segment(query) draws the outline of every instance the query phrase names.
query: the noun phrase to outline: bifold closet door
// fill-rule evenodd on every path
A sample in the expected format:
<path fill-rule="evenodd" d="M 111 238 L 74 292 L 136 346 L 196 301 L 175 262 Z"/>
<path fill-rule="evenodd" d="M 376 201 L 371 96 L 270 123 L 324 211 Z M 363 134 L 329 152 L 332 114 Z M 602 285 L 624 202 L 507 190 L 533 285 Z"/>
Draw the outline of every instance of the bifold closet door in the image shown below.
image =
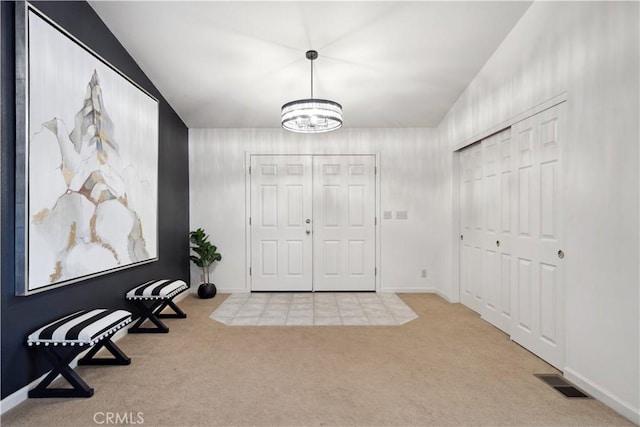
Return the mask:
<path fill-rule="evenodd" d="M 461 303 L 481 314 L 483 318 L 504 331 L 509 333 L 511 305 L 510 299 L 511 287 L 511 264 L 510 247 L 512 220 L 511 130 L 507 129 L 460 151 L 460 183 L 461 259 L 460 263 Z"/>
<path fill-rule="evenodd" d="M 511 246 L 513 224 L 512 205 L 513 200 L 512 147 L 511 129 L 507 129 L 482 141 L 481 145 L 483 150 L 484 228 L 482 250 L 483 256 L 482 265 L 482 318 L 505 332 L 509 333 L 511 325 L 511 285 L 513 277 Z"/>
<path fill-rule="evenodd" d="M 480 313 L 482 309 L 482 284 L 484 231 L 483 226 L 483 168 L 482 147 L 479 142 L 461 151 L 460 156 L 460 227 L 461 231 L 460 240 L 460 294 L 462 303 L 476 312 Z"/>
<path fill-rule="evenodd" d="M 314 290 L 325 291 L 375 291 L 375 157 L 370 155 L 358 156 L 314 156 L 313 163 L 314 199 L 313 231 L 314 253 Z"/>
<path fill-rule="evenodd" d="M 561 246 L 562 229 L 559 221 L 561 209 L 561 186 L 560 175 L 564 104 L 560 104 L 512 126 L 516 151 L 515 162 L 517 196 L 515 202 L 516 211 L 515 234 L 512 241 L 515 273 L 513 288 L 513 321 L 511 331 L 512 339 L 559 369 L 563 369 L 564 357 L 564 289 L 562 269 L 563 252 Z"/>
<path fill-rule="evenodd" d="M 312 241 L 311 230 L 312 202 L 312 160 L 310 156 L 251 156 L 251 215 L 251 290 L 256 291 L 312 291 Z"/>
<path fill-rule="evenodd" d="M 461 302 L 481 314 L 482 318 L 509 334 L 513 340 L 556 367 L 562 369 L 564 358 L 564 289 L 561 263 L 564 256 L 561 247 L 562 230 L 560 226 L 561 198 L 560 166 L 562 141 L 562 116 L 565 104 L 559 104 L 465 149 L 460 152 L 460 225 L 461 232 L 460 259 L 460 282 Z"/>

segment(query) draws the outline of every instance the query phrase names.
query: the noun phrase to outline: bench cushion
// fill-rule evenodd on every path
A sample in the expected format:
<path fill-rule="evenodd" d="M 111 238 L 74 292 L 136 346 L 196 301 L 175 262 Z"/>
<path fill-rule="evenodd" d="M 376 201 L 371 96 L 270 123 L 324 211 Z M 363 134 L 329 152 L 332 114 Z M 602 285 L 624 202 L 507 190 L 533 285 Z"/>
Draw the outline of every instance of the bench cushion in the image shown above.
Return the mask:
<path fill-rule="evenodd" d="M 131 300 L 140 299 L 144 300 L 159 299 L 169 299 L 188 289 L 188 285 L 182 280 L 152 280 L 134 288 L 127 293 L 126 298 Z"/>
<path fill-rule="evenodd" d="M 124 310 L 102 309 L 95 309 L 91 310 L 82 310 L 52 322 L 40 328 L 28 336 L 27 341 L 28 345 L 92 345 L 112 334 L 130 322 L 131 322 L 131 313 Z"/>

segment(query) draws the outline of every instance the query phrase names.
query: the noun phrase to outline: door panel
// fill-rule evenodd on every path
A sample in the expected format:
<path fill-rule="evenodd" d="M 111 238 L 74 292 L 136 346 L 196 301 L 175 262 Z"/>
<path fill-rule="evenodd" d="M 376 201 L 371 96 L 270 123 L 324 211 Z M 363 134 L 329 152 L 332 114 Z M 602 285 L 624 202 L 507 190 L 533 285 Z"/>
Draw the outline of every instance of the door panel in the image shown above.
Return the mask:
<path fill-rule="evenodd" d="M 561 229 L 558 220 L 561 209 L 559 193 L 561 184 L 559 178 L 562 139 L 560 126 L 565 104 L 560 104 L 514 125 L 514 134 L 520 151 L 518 168 L 519 210 L 518 232 L 513 242 L 514 254 L 521 261 L 526 259 L 529 266 L 526 275 L 520 275 L 518 284 L 514 288 L 514 297 L 518 304 L 514 306 L 515 327 L 512 334 L 512 339 L 561 370 L 564 362 L 564 291 L 561 261 L 559 257 Z"/>
<path fill-rule="evenodd" d="M 533 280 L 532 275 L 531 260 L 523 258 L 518 258 L 517 295 L 518 295 L 517 304 L 516 318 L 518 329 L 530 334 L 533 328 L 532 323 L 532 313 L 533 309 L 532 298 L 533 298 L 532 285 Z"/>
<path fill-rule="evenodd" d="M 461 230 L 461 302 L 473 310 L 480 313 L 482 309 L 483 265 L 482 258 L 483 221 L 482 166 L 482 149 L 481 144 L 476 144 L 460 152 L 460 163 Z"/>
<path fill-rule="evenodd" d="M 310 235 L 306 235 L 306 219 L 311 217 L 312 209 L 312 176 L 311 159 L 303 156 L 251 156 L 251 255 L 252 263 L 251 290 L 288 291 L 308 291 L 312 289 L 312 245 Z"/>
<path fill-rule="evenodd" d="M 508 334 L 511 326 L 511 312 L 510 289 L 512 280 L 511 273 L 511 217 L 512 187 L 511 183 L 512 167 L 511 163 L 512 157 L 511 129 L 507 129 L 484 140 L 481 145 L 485 151 L 485 158 L 484 181 L 486 198 L 484 202 L 486 221 L 483 246 L 485 253 L 485 271 L 483 289 L 486 296 L 481 313 L 483 318 Z"/>
<path fill-rule="evenodd" d="M 351 290 L 375 290 L 375 156 L 314 156 L 313 162 L 314 178 L 314 210 L 313 229 L 314 255 L 314 290 L 332 291 Z"/>
<path fill-rule="evenodd" d="M 511 323 L 511 305 L 510 298 L 512 277 L 510 245 L 512 225 L 512 168 L 511 163 L 512 155 L 511 130 L 507 129 L 463 150 L 460 155 L 461 163 L 460 191 L 461 199 L 461 233 L 463 237 L 461 244 L 461 302 L 481 314 L 483 318 L 508 333 Z"/>
<path fill-rule="evenodd" d="M 251 289 L 255 291 L 370 290 L 375 290 L 375 156 L 291 156 L 251 155 Z"/>

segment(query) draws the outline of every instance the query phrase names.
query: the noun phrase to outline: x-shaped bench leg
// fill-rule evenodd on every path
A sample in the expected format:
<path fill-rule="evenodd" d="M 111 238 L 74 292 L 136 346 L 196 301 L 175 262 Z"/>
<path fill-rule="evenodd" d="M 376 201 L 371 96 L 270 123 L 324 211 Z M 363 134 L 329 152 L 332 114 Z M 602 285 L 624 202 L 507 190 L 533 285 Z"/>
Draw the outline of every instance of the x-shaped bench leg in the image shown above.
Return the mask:
<path fill-rule="evenodd" d="M 147 305 L 141 300 L 133 300 L 142 311 L 140 318 L 136 322 L 128 331 L 128 333 L 168 333 L 169 329 L 158 317 L 155 313 L 165 302 L 162 300 L 152 300 L 151 305 Z M 155 328 L 149 327 L 144 328 L 140 327 L 146 320 L 149 320 L 157 326 Z"/>
<path fill-rule="evenodd" d="M 186 318 L 187 314 L 182 311 L 171 299 L 166 299 L 163 303 L 155 312 L 158 318 Z M 163 314 L 162 312 L 167 306 L 171 308 L 175 313 L 169 313 Z"/>
<path fill-rule="evenodd" d="M 110 339 L 105 339 L 95 346 L 82 358 L 78 361 L 78 365 L 128 365 L 131 363 L 131 359 Z M 115 358 L 94 358 L 95 354 L 103 348 L 106 348 Z"/>
<path fill-rule="evenodd" d="M 54 365 L 52 371 L 33 389 L 28 392 L 30 398 L 68 397 L 90 397 L 94 394 L 94 390 L 88 386 L 76 372 L 72 370 L 69 364 L 84 349 L 81 347 L 67 353 L 66 356 L 60 355 L 53 347 L 47 346 L 43 348 L 45 354 Z M 55 380 L 58 374 L 62 375 L 72 387 L 71 389 L 67 388 L 47 388 L 48 385 Z"/>

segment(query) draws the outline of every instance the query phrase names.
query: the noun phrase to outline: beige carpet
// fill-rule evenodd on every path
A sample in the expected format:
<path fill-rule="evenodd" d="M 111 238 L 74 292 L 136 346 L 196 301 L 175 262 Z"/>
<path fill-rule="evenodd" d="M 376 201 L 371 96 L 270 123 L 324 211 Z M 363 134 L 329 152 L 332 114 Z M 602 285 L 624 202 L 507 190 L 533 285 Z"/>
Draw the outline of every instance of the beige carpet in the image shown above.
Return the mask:
<path fill-rule="evenodd" d="M 249 327 L 227 326 L 208 318 L 210 314 L 228 296 L 220 295 L 209 301 L 190 296 L 178 304 L 188 313 L 188 319 L 166 319 L 171 329 L 169 334 L 128 335 L 117 343 L 133 359 L 130 366 L 103 367 L 93 366 L 77 368 L 81 375 L 96 391 L 91 399 L 31 399 L 5 414 L 1 420 L 2 426 L 85 426 L 106 425 L 106 413 L 150 426 L 275 426 L 340 426 L 351 425 L 370 426 L 483 425 L 568 426 L 633 425 L 596 400 L 569 400 L 534 377 L 534 373 L 555 373 L 554 369 L 516 344 L 465 307 L 448 303 L 435 295 L 408 294 L 400 296 L 420 317 L 401 326 L 299 326 Z"/>

